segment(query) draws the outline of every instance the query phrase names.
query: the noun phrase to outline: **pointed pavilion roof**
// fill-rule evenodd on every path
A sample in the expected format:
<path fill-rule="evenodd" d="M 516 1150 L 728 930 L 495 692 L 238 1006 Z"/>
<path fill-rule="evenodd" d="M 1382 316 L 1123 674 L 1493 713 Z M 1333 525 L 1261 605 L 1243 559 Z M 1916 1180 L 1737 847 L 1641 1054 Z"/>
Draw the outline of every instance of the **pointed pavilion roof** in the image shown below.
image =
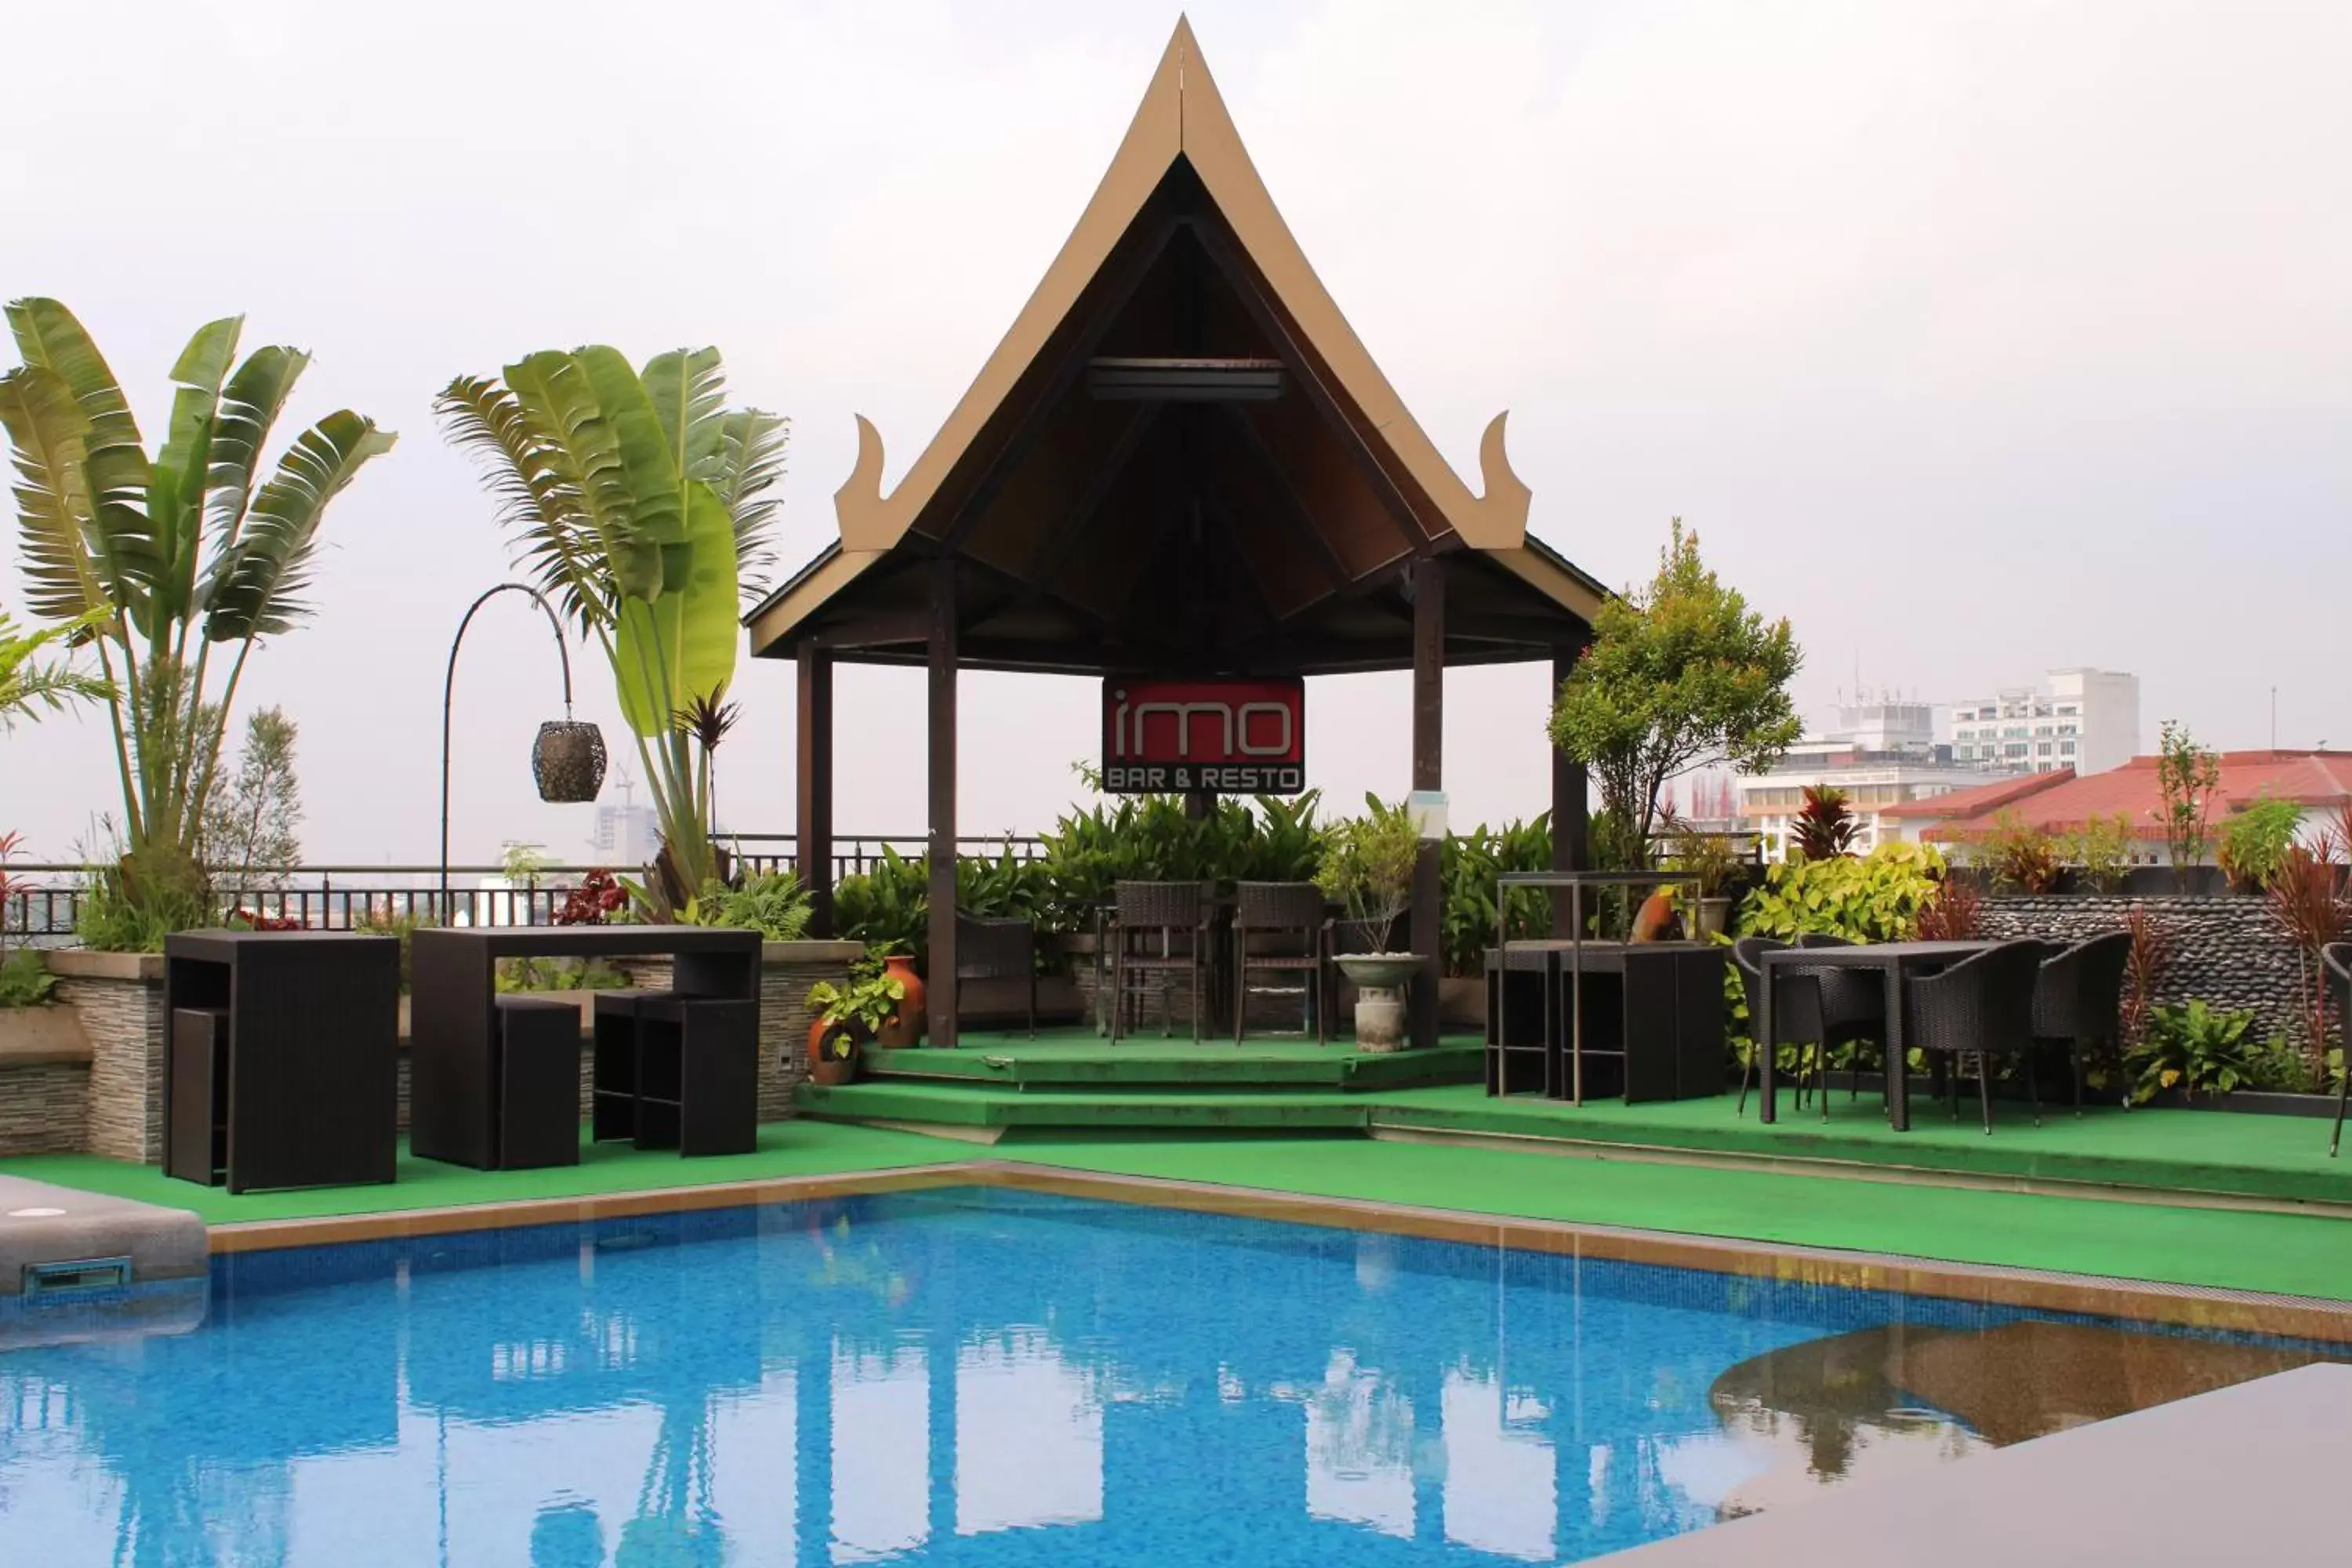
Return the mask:
<path fill-rule="evenodd" d="M 883 437 L 861 415 L 856 464 L 835 497 L 840 537 L 746 617 L 755 655 L 786 656 L 810 641 L 854 659 L 909 663 L 922 658 L 924 574 L 916 566 L 946 552 L 959 558 L 961 662 L 980 668 L 1307 674 L 1410 665 L 1410 563 L 1455 553 L 1475 566 L 1447 574 L 1448 663 L 1537 658 L 1580 641 L 1607 591 L 1525 531 L 1531 493 L 1511 469 L 1497 413 L 1479 446 L 1483 493 L 1475 494 L 1434 448 L 1339 311 L 1279 214 L 1243 145 L 1186 20 L 1180 18 L 1130 127 L 1069 238 L 977 377 L 894 491 L 882 493 Z"/>

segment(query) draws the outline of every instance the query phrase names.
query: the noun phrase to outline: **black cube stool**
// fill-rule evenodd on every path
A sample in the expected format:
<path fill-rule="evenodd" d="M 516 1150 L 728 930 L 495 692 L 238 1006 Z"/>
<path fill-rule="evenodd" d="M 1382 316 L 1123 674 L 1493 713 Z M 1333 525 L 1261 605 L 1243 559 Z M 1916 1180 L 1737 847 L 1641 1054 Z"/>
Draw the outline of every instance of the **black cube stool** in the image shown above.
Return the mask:
<path fill-rule="evenodd" d="M 494 1115 L 499 1168 L 528 1169 L 578 1163 L 579 1156 L 580 1015 L 574 1004 L 547 998 L 513 994 L 497 997 L 499 1050 Z"/>

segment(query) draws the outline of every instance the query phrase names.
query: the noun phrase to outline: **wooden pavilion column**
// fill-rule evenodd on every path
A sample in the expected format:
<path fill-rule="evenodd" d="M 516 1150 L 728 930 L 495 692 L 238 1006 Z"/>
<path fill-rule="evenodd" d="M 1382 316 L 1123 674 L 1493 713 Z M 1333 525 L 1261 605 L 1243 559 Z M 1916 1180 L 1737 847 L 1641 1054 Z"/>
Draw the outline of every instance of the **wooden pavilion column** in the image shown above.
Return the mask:
<path fill-rule="evenodd" d="M 956 926 L 957 778 L 957 668 L 956 578 L 953 556 L 942 554 L 932 565 L 928 638 L 929 711 L 929 962 L 926 976 L 930 1046 L 952 1048 L 957 1043 Z"/>
<path fill-rule="evenodd" d="M 1587 765 L 1556 746 L 1551 750 L 1552 868 L 1559 872 L 1590 868 L 1589 777 Z M 1550 701 L 1556 702 L 1559 692 L 1583 649 L 1581 645 L 1556 649 L 1551 663 Z M 1553 937 L 1569 938 L 1570 900 L 1557 891 L 1551 897 Z"/>
<path fill-rule="evenodd" d="M 1412 788 L 1416 791 L 1443 790 L 1442 761 L 1445 621 L 1444 558 L 1433 555 L 1418 560 L 1412 567 L 1413 605 L 1413 664 Z M 1440 987 L 1443 974 L 1441 845 L 1434 840 L 1422 842 L 1418 852 L 1410 919 L 1411 952 L 1424 955 L 1420 980 L 1412 992 L 1411 1044 L 1417 1048 L 1433 1047 L 1438 1042 Z"/>
<path fill-rule="evenodd" d="M 810 933 L 815 937 L 834 935 L 833 864 L 834 784 L 833 655 L 805 641 L 796 653 L 796 855 L 800 875 L 811 897 Z"/>

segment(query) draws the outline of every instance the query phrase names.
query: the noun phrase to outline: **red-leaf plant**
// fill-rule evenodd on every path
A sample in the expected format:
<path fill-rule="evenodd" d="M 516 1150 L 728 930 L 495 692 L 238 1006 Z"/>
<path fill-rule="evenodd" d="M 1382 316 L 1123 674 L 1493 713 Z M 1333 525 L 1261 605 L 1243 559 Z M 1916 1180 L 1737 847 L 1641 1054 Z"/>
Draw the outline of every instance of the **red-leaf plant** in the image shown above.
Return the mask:
<path fill-rule="evenodd" d="M 2142 1045 L 2158 991 L 2173 953 L 2170 933 L 2141 905 L 2136 903 L 2124 916 L 2124 924 L 2131 938 L 2121 1010 L 2122 1048 L 2126 1054 Z"/>
<path fill-rule="evenodd" d="M 2320 959 L 2322 949 L 2352 934 L 2352 903 L 2340 888 L 2335 833 L 2323 832 L 2315 847 L 2289 846 L 2265 891 L 2272 915 L 2298 951 L 2298 997 L 2305 1039 L 2306 1063 L 2314 1086 L 2326 1084 L 2329 1005 Z"/>

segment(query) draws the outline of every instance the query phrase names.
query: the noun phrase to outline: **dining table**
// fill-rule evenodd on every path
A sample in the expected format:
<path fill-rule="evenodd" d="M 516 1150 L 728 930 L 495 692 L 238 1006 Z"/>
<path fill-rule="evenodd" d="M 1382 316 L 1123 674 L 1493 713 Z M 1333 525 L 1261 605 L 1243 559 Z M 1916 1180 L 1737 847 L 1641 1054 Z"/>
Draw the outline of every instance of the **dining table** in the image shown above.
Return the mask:
<path fill-rule="evenodd" d="M 1907 1051 L 1904 1015 L 1904 987 L 1912 977 L 1936 973 L 1997 944 L 1987 941 L 1914 941 L 1777 949 L 1759 955 L 1762 995 L 1754 1039 L 1773 1040 L 1771 1011 L 1778 973 L 1833 967 L 1875 971 L 1883 976 L 1886 1024 L 1882 1047 L 1885 1066 L 1885 1112 L 1894 1131 L 1909 1131 Z M 1759 1047 L 1759 1121 L 1768 1124 L 1777 1121 L 1775 1053 L 1769 1047 Z"/>

